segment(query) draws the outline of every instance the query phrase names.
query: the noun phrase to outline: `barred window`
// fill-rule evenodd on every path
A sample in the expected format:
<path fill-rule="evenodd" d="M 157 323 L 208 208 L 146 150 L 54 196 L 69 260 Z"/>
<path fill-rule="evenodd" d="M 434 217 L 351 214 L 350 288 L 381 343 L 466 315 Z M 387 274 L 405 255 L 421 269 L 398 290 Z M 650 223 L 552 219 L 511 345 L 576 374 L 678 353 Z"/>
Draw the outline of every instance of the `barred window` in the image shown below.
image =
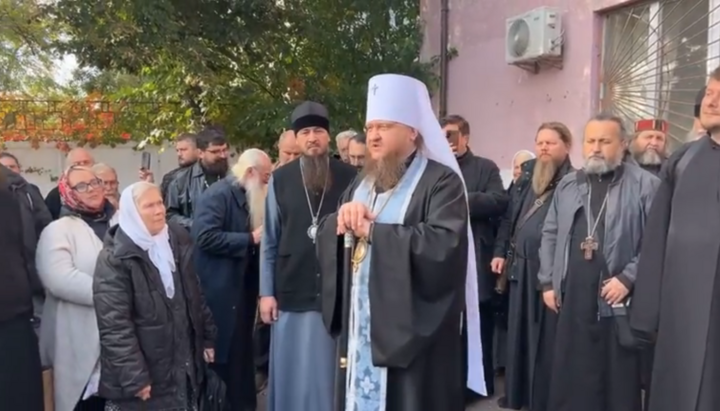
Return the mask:
<path fill-rule="evenodd" d="M 670 124 L 669 134 L 671 146 L 676 146 L 686 141 L 691 133 L 694 118 L 693 110 L 697 93 L 705 85 L 707 76 L 720 62 L 720 0 L 662 0 L 650 2 L 644 2 L 610 12 L 605 15 L 600 86 L 600 106 L 603 111 L 610 111 L 626 119 L 630 123 L 643 118 L 663 118 Z"/>

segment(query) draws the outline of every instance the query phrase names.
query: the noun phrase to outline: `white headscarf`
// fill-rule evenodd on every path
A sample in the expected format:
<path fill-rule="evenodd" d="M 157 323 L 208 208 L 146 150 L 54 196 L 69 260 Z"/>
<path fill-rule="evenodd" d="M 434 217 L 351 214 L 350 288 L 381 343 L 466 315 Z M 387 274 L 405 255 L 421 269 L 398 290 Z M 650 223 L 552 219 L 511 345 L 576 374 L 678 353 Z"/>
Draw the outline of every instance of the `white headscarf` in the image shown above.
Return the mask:
<path fill-rule="evenodd" d="M 422 152 L 427 157 L 449 167 L 464 181 L 458 162 L 449 145 L 446 137 L 433 110 L 428 90 L 424 83 L 414 78 L 396 74 L 379 74 L 369 80 L 366 118 L 366 122 L 377 120 L 393 121 L 414 128 L 422 135 L 424 144 Z M 468 220 L 468 257 L 466 277 L 466 313 L 468 321 L 467 335 L 468 341 L 468 373 L 467 386 L 482 396 L 487 394 L 482 366 L 483 362 L 482 357 L 480 333 L 479 300 L 475 252 L 472 231 Z"/>
<path fill-rule="evenodd" d="M 536 155 L 532 152 L 528 150 L 520 150 L 515 153 L 515 154 L 512 159 L 511 168 L 511 170 L 514 169 L 516 159 L 520 156 L 522 155 L 526 155 L 528 157 L 528 161 L 530 159 L 535 159 Z"/>
<path fill-rule="evenodd" d="M 176 267 L 173 253 L 170 245 L 170 241 L 167 224 L 165 225 L 161 232 L 154 236 L 150 234 L 139 213 L 133 197 L 133 191 L 136 186 L 143 182 L 133 184 L 124 189 L 120 198 L 119 211 L 119 220 L 118 225 L 129 238 L 140 248 L 148 253 L 149 258 L 152 263 L 159 271 L 166 294 L 168 298 L 173 298 L 175 292 L 174 285 L 173 273 Z"/>

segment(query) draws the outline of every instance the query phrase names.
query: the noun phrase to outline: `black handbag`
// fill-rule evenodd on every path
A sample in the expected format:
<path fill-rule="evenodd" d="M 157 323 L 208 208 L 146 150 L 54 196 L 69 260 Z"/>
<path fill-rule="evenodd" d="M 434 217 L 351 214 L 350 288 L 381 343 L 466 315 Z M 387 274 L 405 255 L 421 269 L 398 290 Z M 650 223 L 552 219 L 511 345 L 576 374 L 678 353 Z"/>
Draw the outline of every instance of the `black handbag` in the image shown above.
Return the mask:
<path fill-rule="evenodd" d="M 227 404 L 226 392 L 227 390 L 225 383 L 213 370 L 206 366 L 205 369 L 205 377 L 200 390 L 199 407 L 199 411 L 225 411 Z"/>

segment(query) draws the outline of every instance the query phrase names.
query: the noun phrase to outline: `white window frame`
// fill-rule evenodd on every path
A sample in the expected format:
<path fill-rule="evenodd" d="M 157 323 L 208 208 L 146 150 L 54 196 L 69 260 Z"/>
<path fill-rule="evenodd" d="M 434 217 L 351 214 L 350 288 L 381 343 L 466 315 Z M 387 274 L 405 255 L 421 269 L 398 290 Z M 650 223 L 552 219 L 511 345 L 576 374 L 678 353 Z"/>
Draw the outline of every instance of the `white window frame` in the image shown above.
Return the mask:
<path fill-rule="evenodd" d="M 646 91 L 645 92 L 646 105 L 643 109 L 646 118 L 653 118 L 657 117 L 661 107 L 659 108 L 661 91 L 659 86 L 661 83 L 662 67 L 661 44 L 662 16 L 661 3 L 657 1 L 650 4 L 649 11 L 649 20 L 647 42 L 647 61 L 649 74 L 645 80 Z"/>
<path fill-rule="evenodd" d="M 720 65 L 720 0 L 709 0 L 708 30 L 707 47 L 707 58 L 706 69 L 708 75 L 716 68 Z"/>

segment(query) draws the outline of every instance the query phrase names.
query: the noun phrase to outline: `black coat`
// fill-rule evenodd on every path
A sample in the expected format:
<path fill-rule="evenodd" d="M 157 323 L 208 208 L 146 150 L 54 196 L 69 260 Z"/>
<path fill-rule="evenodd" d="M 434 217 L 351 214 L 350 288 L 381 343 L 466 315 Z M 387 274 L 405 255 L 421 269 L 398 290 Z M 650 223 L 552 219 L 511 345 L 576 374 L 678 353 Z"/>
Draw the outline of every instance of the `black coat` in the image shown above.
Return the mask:
<path fill-rule="evenodd" d="M 191 232 L 195 244 L 194 260 L 197 273 L 218 330 L 216 356 L 216 362 L 223 364 L 227 362 L 236 326 L 239 310 L 254 306 L 258 295 L 259 274 L 256 269 L 257 264 L 251 264 L 257 260 L 258 248 L 253 242 L 249 210 L 244 189 L 238 184 L 234 176 L 229 176 L 208 188 L 196 204 L 194 223 Z M 248 313 L 244 313 L 250 318 L 254 318 L 254 308 Z M 242 334 L 250 335 L 252 330 L 248 330 Z"/>
<path fill-rule="evenodd" d="M 503 185 L 498 166 L 491 160 L 477 156 L 469 151 L 457 159 L 467 188 L 470 219 L 474 240 L 478 277 L 479 302 L 487 302 L 492 298 L 495 287 L 496 275 L 491 272 L 490 265 L 493 255 L 496 233 L 500 218 L 505 212 L 509 202 L 509 197 Z"/>
<path fill-rule="evenodd" d="M 119 227 L 115 225 L 106 235 L 104 249 L 99 254 L 94 277 L 93 292 L 101 345 L 101 377 L 99 391 L 101 397 L 113 400 L 132 399 L 144 386 L 151 385 L 153 398 L 173 395 L 175 374 L 183 364 L 179 364 L 175 354 L 175 332 L 160 275 L 145 252 L 135 245 Z M 213 348 L 216 333 L 210 312 L 205 303 L 192 262 L 192 245 L 188 233 L 179 226 L 170 225 L 170 238 L 188 309 L 192 331 L 195 363 L 198 374 L 195 382 L 202 382 L 204 366 L 203 348 Z"/>
<path fill-rule="evenodd" d="M 44 296 L 44 289 L 38 276 L 35 264 L 35 255 L 39 238 L 41 233 L 47 225 L 53 221 L 51 214 L 47 207 L 37 186 L 29 183 L 20 175 L 13 172 L 5 167 L 0 165 L 0 173 L 3 173 L 7 181 L 8 187 L 18 202 L 20 209 L 20 222 L 22 227 L 23 239 L 23 243 L 25 247 L 26 262 L 33 294 L 37 296 Z"/>

